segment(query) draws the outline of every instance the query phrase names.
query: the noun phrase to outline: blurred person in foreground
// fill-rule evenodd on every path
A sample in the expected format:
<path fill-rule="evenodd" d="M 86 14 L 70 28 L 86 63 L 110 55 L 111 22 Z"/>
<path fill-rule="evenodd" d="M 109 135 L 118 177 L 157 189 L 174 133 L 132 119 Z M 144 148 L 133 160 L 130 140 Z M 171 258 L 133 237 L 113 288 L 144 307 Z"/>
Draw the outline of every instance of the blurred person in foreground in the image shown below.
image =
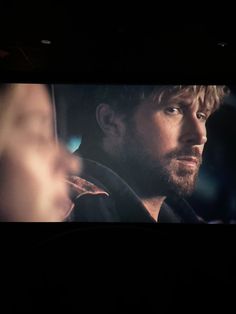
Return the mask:
<path fill-rule="evenodd" d="M 196 214 L 184 198 L 193 192 L 202 160 L 202 153 L 207 140 L 206 122 L 212 113 L 219 107 L 228 91 L 225 86 L 207 85 L 195 85 L 117 86 L 111 85 L 94 87 L 89 93 L 92 105 L 88 103 L 82 138 L 82 143 L 77 153 L 83 157 L 83 170 L 80 178 L 76 176 L 72 177 L 70 182 L 73 193 L 74 209 L 70 216 L 73 221 L 110 222 L 196 223 L 203 222 Z"/>
<path fill-rule="evenodd" d="M 55 138 L 53 125 L 53 110 L 49 95 L 46 86 L 39 84 L 0 84 L 0 221 L 29 222 L 57 222 L 64 221 L 70 212 L 71 208 L 68 203 L 68 190 L 66 182 L 66 176 L 79 170 L 79 165 L 77 159 L 69 154 L 61 145 L 56 143 Z"/>

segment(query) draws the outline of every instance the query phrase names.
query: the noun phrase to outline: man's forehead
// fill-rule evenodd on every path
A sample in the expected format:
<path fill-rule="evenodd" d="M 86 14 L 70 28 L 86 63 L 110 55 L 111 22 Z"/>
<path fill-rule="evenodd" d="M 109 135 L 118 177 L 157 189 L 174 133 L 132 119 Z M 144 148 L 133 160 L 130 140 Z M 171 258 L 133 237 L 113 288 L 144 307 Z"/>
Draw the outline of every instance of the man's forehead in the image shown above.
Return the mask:
<path fill-rule="evenodd" d="M 166 88 L 159 92 L 153 93 L 148 99 L 141 103 L 139 107 L 145 108 L 149 107 L 155 110 L 160 107 L 160 109 L 169 105 L 174 105 L 197 106 L 202 110 L 206 112 L 212 112 L 213 110 L 214 102 L 207 97 L 204 89 L 198 91 L 190 88 L 187 90 L 175 89 L 171 90 Z"/>
<path fill-rule="evenodd" d="M 191 93 L 185 94 L 180 93 L 176 94 L 173 94 L 169 96 L 169 100 L 181 100 L 185 102 L 185 103 L 190 105 L 191 104 L 197 102 L 201 104 L 205 102 L 205 94 L 201 93 Z"/>
<path fill-rule="evenodd" d="M 200 107 L 198 108 L 207 112 L 211 112 L 213 109 L 213 103 L 211 103 L 207 98 L 206 100 L 205 94 L 201 93 L 197 94 L 181 95 L 176 95 L 172 97 L 169 98 L 169 102 L 167 103 L 176 102 L 189 106 L 195 106 Z"/>

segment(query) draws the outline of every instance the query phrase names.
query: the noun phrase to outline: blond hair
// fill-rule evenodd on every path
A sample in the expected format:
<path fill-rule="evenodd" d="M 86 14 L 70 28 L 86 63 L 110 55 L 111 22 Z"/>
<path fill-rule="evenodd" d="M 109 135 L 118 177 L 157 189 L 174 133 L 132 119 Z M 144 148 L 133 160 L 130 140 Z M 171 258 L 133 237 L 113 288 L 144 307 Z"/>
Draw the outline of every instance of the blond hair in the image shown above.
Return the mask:
<path fill-rule="evenodd" d="M 218 109 L 224 98 L 229 92 L 226 86 L 220 85 L 101 85 L 99 86 L 93 86 L 89 88 L 87 92 L 85 92 L 85 104 L 81 111 L 83 118 L 81 122 L 80 128 L 83 139 L 82 140 L 81 148 L 86 147 L 94 147 L 94 145 L 100 145 L 102 139 L 104 135 L 96 119 L 96 107 L 101 103 L 107 103 L 112 107 L 114 111 L 123 115 L 128 119 L 133 116 L 137 108 L 142 102 L 149 101 L 161 102 L 162 101 L 168 100 L 172 97 L 178 97 L 183 96 L 189 97 L 200 98 L 203 106 L 207 107 L 211 113 Z"/>
<path fill-rule="evenodd" d="M 157 101 L 159 103 L 164 100 L 168 99 L 171 97 L 177 98 L 180 97 L 185 97 L 192 96 L 197 99 L 200 99 L 203 105 L 212 113 L 218 109 L 223 101 L 223 98 L 228 95 L 229 91 L 226 86 L 220 85 L 222 86 L 216 85 L 176 85 L 174 86 L 161 86 L 163 87 L 158 86 L 152 93 L 152 97 L 153 101 Z"/>

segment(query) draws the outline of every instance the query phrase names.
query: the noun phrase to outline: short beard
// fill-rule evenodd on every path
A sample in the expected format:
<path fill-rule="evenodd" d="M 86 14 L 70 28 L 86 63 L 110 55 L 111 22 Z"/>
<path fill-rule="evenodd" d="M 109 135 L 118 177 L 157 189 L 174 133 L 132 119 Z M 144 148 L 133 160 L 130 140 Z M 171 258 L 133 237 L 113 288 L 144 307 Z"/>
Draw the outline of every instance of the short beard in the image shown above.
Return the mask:
<path fill-rule="evenodd" d="M 121 157 L 118 161 L 122 164 L 121 173 L 122 177 L 126 180 L 134 190 L 140 197 L 171 196 L 175 195 L 182 197 L 186 197 L 191 195 L 196 184 L 199 168 L 202 161 L 200 153 L 192 148 L 187 148 L 180 150 L 173 151 L 167 154 L 159 160 L 153 159 L 153 157 L 145 148 L 145 144 L 133 134 L 132 134 L 125 137 Z M 199 162 L 195 169 L 181 167 L 178 163 L 176 159 L 181 156 L 185 156 L 188 155 L 195 156 Z"/>

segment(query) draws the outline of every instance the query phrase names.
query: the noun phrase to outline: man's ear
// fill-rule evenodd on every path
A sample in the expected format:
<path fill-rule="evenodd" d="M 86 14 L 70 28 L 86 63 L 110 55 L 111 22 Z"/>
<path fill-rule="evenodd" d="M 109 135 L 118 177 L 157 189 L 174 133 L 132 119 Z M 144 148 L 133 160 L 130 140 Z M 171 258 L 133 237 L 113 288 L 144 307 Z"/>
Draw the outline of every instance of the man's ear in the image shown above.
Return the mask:
<path fill-rule="evenodd" d="M 110 105 L 102 103 L 97 106 L 96 111 L 96 120 L 104 134 L 108 136 L 118 137 L 123 135 L 125 130 L 125 125 L 121 115 L 117 113 L 112 109 Z"/>

